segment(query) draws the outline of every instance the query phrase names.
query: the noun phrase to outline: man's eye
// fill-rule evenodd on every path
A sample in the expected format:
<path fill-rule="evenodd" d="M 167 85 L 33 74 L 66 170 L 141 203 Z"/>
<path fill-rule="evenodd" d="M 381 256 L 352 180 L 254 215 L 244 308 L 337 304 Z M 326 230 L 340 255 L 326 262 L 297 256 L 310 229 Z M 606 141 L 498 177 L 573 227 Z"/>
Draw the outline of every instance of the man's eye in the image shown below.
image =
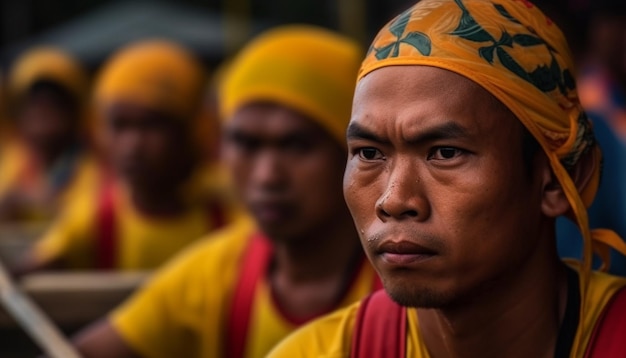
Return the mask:
<path fill-rule="evenodd" d="M 382 159 L 383 157 L 382 153 L 377 149 L 373 148 L 362 148 L 358 150 L 358 154 L 361 159 L 368 160 L 373 160 Z"/>
<path fill-rule="evenodd" d="M 440 160 L 452 159 L 453 158 L 463 153 L 463 151 L 457 148 L 451 147 L 437 147 L 439 148 L 434 148 L 430 155 L 429 154 L 429 159 Z"/>

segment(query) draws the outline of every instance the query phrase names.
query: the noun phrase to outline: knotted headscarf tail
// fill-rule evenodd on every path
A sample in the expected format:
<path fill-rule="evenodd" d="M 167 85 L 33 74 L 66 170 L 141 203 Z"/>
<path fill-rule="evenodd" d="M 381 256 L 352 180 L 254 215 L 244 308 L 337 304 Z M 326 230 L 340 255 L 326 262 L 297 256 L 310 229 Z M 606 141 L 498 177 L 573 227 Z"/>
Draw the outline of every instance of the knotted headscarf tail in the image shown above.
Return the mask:
<path fill-rule="evenodd" d="M 422 0 L 386 25 L 375 38 L 360 68 L 357 81 L 380 67 L 413 65 L 432 66 L 451 71 L 470 79 L 487 90 L 511 110 L 539 143 L 548 158 L 553 171 L 572 207 L 567 216 L 579 226 L 584 242 L 581 276 L 582 295 L 586 295 L 590 277 L 593 252 L 597 252 L 606 264 L 602 268 L 608 268 L 608 246 L 626 255 L 626 244 L 612 230 L 589 230 L 587 210 L 595 195 L 599 184 L 601 152 L 596 143 L 590 123 L 580 104 L 574 78 L 574 64 L 565 38 L 557 26 L 529 1 L 523 0 Z M 566 170 L 576 164 L 582 155 L 593 155 L 597 164 L 590 181 L 579 191 Z M 573 356 L 583 356 L 582 336 L 588 333 L 579 328 L 573 350 Z"/>
<path fill-rule="evenodd" d="M 355 41 L 337 33 L 318 27 L 306 25 L 286 25 L 272 29 L 257 37 L 238 54 L 230 65 L 220 88 L 220 110 L 222 119 L 228 123 L 239 108 L 253 102 L 266 101 L 282 105 L 297 111 L 320 124 L 342 146 L 346 146 L 345 133 L 350 117 L 355 84 L 354 80 L 363 56 L 361 48 Z"/>

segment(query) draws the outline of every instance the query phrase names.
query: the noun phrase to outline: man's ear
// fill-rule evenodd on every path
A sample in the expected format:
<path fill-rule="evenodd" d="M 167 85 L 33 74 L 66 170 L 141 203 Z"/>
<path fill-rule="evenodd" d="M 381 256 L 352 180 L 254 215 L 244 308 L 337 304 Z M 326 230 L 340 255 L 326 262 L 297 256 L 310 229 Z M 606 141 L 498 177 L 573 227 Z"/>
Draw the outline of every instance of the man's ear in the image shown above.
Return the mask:
<path fill-rule="evenodd" d="M 543 193 L 542 204 L 542 211 L 546 216 L 555 218 L 558 216 L 566 214 L 570 208 L 570 204 L 567 199 L 560 183 L 554 174 L 546 156 L 542 156 L 542 162 L 540 166 L 542 182 Z M 580 157 L 576 165 L 568 171 L 579 193 L 589 184 L 596 169 L 600 164 L 597 159 L 592 150 L 589 150 Z"/>

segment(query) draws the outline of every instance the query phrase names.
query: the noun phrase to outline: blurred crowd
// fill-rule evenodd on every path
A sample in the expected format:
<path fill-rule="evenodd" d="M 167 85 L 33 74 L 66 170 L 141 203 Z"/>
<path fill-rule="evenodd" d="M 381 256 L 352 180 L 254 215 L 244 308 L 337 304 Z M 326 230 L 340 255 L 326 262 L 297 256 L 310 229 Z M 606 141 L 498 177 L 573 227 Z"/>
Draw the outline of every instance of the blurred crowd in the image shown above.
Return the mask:
<path fill-rule="evenodd" d="M 228 308 L 239 300 L 257 309 L 242 320 L 258 323 L 247 332 L 257 340 L 222 343 L 242 356 L 260 356 L 290 331 L 310 318 L 356 300 L 380 285 L 362 253 L 341 192 L 345 154 L 344 131 L 349 117 L 355 74 L 365 49 L 343 35 L 310 26 L 275 28 L 250 43 L 236 57 L 210 69 L 182 45 L 165 39 L 141 39 L 116 50 L 95 72 L 86 70 L 80 59 L 61 49 L 43 44 L 22 53 L 1 76 L 0 169 L 0 227 L 37 224 L 44 229 L 9 267 L 16 280 L 38 271 L 71 270 L 150 271 L 177 257 L 156 281 L 102 325 L 84 336 L 82 342 L 92 342 L 104 329 L 115 330 L 127 340 L 130 349 L 152 356 L 153 351 L 196 353 L 210 348 L 184 337 L 186 330 L 197 330 L 207 312 L 239 322 Z M 577 80 L 581 100 L 592 120 L 605 156 L 599 194 L 590 209 L 590 226 L 609 228 L 626 237 L 626 3 L 620 1 L 570 2 L 568 12 L 555 13 L 554 20 L 565 29 L 576 52 L 579 69 Z M 257 261 L 247 277 L 259 276 L 279 264 L 302 268 L 297 277 L 278 277 L 265 286 L 239 289 L 235 282 L 244 260 Z M 582 242 L 576 226 L 563 219 L 558 226 L 559 250 L 562 257 L 580 257 Z M 283 296 L 267 293 L 271 290 L 294 286 L 292 281 L 320 274 L 316 284 Z M 182 327 L 183 333 L 169 333 L 173 342 L 152 343 L 159 325 Z M 610 272 L 626 276 L 626 258 L 614 254 Z M 225 298 L 202 292 L 203 283 L 231 295 Z M 155 311 L 173 313 L 180 309 L 180 317 L 150 318 Z M 271 243 L 250 244 L 246 240 L 260 233 Z M 212 327 L 209 334 L 221 336 L 226 329 Z M 258 290 L 264 292 L 258 304 L 250 300 Z M 258 324 L 267 315 L 273 316 L 264 327 Z M 139 321 L 153 329 L 149 332 L 137 326 Z M 203 306 L 202 300 L 211 300 L 215 307 Z M 181 309 L 183 304 L 193 305 L 193 309 Z M 585 24 L 582 34 L 577 21 Z"/>

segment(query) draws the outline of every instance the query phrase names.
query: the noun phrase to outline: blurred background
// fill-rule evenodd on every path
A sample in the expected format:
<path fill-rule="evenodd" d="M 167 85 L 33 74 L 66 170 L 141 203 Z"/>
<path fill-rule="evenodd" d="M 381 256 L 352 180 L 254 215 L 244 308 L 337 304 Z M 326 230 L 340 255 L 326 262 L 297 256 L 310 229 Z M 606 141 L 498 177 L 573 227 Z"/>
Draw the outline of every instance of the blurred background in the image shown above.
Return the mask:
<path fill-rule="evenodd" d="M 379 27 L 404 8 L 410 5 L 412 1 L 400 0 L 302 0 L 298 1 L 278 0 L 210 0 L 150 1 L 62 0 L 53 2 L 42 0 L 2 1 L 0 9 L 0 30 L 1 62 L 4 69 L 23 50 L 36 43 L 45 43 L 59 46 L 74 54 L 91 67 L 95 69 L 108 53 L 123 44 L 140 38 L 159 36 L 179 41 L 190 47 L 209 63 L 215 62 L 239 48 L 250 36 L 273 25 L 289 23 L 309 23 L 336 29 L 353 36 L 365 43 L 373 36 Z"/>

